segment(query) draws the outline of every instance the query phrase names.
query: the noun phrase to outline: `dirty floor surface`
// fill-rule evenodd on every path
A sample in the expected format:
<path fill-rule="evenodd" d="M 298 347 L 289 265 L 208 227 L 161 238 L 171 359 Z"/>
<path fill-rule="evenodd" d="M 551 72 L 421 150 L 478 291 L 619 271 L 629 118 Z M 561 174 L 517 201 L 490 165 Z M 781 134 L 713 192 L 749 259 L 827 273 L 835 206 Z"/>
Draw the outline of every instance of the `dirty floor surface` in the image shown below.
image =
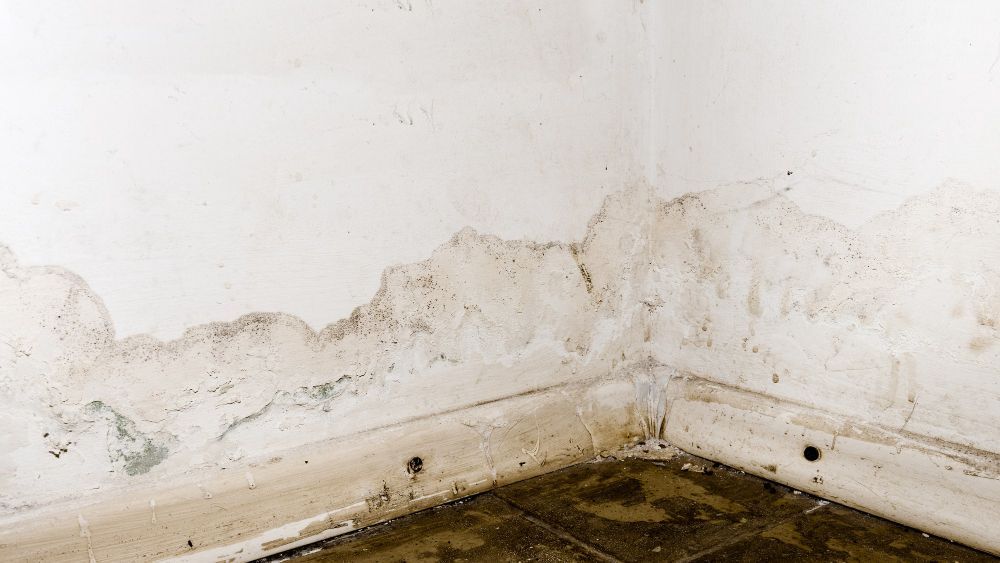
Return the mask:
<path fill-rule="evenodd" d="M 748 562 L 777 561 L 999 561 L 995 557 L 813 497 L 694 457 L 683 456 L 662 462 L 631 460 L 582 464 L 298 550 L 271 561 L 317 562 L 352 561 L 404 562 L 499 561 L 739 561 Z"/>

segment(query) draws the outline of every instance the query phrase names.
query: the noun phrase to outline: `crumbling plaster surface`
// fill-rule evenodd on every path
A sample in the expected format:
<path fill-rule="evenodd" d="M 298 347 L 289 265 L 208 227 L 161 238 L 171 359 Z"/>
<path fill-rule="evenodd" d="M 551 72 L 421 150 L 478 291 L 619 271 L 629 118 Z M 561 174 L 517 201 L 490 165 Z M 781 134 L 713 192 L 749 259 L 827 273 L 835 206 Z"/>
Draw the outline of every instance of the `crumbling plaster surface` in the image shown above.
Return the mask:
<path fill-rule="evenodd" d="M 649 236 L 651 254 L 643 301 L 648 308 L 649 374 L 661 381 L 663 437 L 685 449 L 912 526 L 996 553 L 1000 548 L 996 525 L 1000 495 L 1000 329 L 1000 193 L 949 182 L 853 229 L 799 209 L 774 182 L 759 181 L 693 194 L 658 203 Z M 802 458 L 806 446 L 818 448 L 821 458 L 814 463 Z"/>
<path fill-rule="evenodd" d="M 890 465 L 892 450 L 954 463 L 927 468 L 927 477 L 956 468 L 947 485 L 990 507 L 996 497 L 1000 387 L 994 369 L 1000 359 L 1000 247 L 1000 195 L 951 182 L 855 229 L 803 212 L 770 182 L 757 182 L 664 200 L 640 186 L 609 197 L 578 243 L 509 241 L 463 229 L 426 261 L 387 269 L 378 294 L 349 317 L 316 332 L 290 314 L 262 313 L 191 328 L 179 340 L 164 342 L 143 335 L 116 340 L 110 315 L 82 279 L 60 268 L 24 266 L 6 251 L 0 297 L 4 300 L 3 399 L 4 448 L 2 501 L 11 525 L 68 505 L 186 482 L 191 495 L 213 496 L 203 484 L 314 443 L 358 436 L 354 456 L 373 430 L 406 428 L 481 405 L 495 405 L 488 419 L 462 419 L 466 429 L 483 441 L 475 454 L 486 473 L 480 487 L 545 467 L 541 428 L 556 410 L 576 409 L 571 433 L 586 433 L 594 443 L 574 449 L 555 435 L 545 441 L 561 452 L 553 467 L 601 453 L 609 437 L 672 438 L 703 453 L 798 485 L 803 472 L 783 451 L 817 432 L 828 455 L 847 456 L 811 478 L 812 490 L 920 526 L 922 515 L 877 482 L 880 468 L 891 476 L 904 469 Z M 494 432 L 530 434 L 523 415 L 507 420 L 494 414 L 507 401 L 540 393 L 564 393 L 576 406 L 537 402 L 535 443 L 521 445 L 519 464 L 499 478 L 496 468 L 513 460 L 496 458 Z M 745 450 L 718 451 L 719 425 L 756 426 L 763 444 L 750 462 Z M 943 515 L 927 529 L 957 529 L 956 538 L 994 550 L 999 539 L 970 532 L 981 519 Z M 837 483 L 857 472 L 873 471 L 874 494 Z M 854 442 L 873 452 L 848 463 Z M 782 419 L 803 436 L 780 435 Z M 600 389 L 600 400 L 579 391 L 581 385 Z M 766 423 L 745 418 L 764 408 Z M 617 381 L 633 388 L 623 395 Z M 342 533 L 340 524 L 323 533 Z"/>
<path fill-rule="evenodd" d="M 996 192 L 974 190 L 956 183 L 947 184 L 853 230 L 821 217 L 804 213 L 767 182 L 690 195 L 659 205 L 651 236 L 652 262 L 645 300 L 650 309 L 650 354 L 661 363 L 722 383 L 873 424 L 988 452 L 1000 452 L 1000 382 L 996 370 L 1000 357 L 1000 198 Z"/>
<path fill-rule="evenodd" d="M 633 435 L 631 364 L 643 361 L 635 269 L 643 266 L 642 195 L 613 195 L 585 227 L 607 197 L 640 180 L 646 165 L 638 151 L 648 123 L 643 2 L 394 0 L 251 2 L 147 2 L 141 7 L 112 2 L 53 10 L 15 1 L 0 7 L 0 185 L 0 245 L 0 344 L 0 553 L 7 559 L 116 559 L 140 552 L 170 557 L 330 512 L 362 525 L 591 457 Z M 421 481 L 411 481 L 396 448 L 427 457 Z M 365 503 L 388 482 L 392 501 L 368 510 Z"/>
<path fill-rule="evenodd" d="M 99 299 L 80 278 L 60 268 L 23 266 L 8 250 L 3 258 L 4 344 L 0 352 L 6 408 L 4 442 L 4 506 L 16 509 L 82 491 L 70 482 L 96 487 L 207 465 L 223 467 L 321 437 L 334 437 L 564 383 L 605 377 L 628 364 L 639 374 L 656 365 L 884 427 L 987 452 L 998 452 L 1000 384 L 993 369 L 1000 359 L 1000 197 L 951 183 L 855 230 L 804 213 L 766 182 L 660 201 L 638 187 L 608 199 L 579 244 L 506 241 L 464 229 L 423 262 L 388 269 L 373 301 L 318 332 L 287 313 L 254 313 L 230 322 L 192 327 L 179 340 L 162 342 L 145 335 L 116 340 L 113 323 Z M 647 434 L 658 437 L 659 382 L 640 382 L 640 395 L 656 403 L 639 409 Z"/>
<path fill-rule="evenodd" d="M 642 361 L 640 331 L 643 311 L 637 296 L 635 269 L 645 262 L 643 223 L 629 220 L 642 211 L 637 189 L 609 199 L 578 244 L 506 241 L 465 229 L 436 250 L 427 261 L 387 269 L 376 297 L 346 318 L 316 332 L 294 315 L 254 312 L 229 322 L 192 327 L 178 340 L 162 342 L 145 335 L 116 340 L 113 322 L 98 296 L 78 277 L 60 268 L 24 266 L 5 250 L 0 291 L 3 307 L 0 394 L 4 399 L 2 446 L 2 504 L 9 515 L 43 504 L 189 471 L 233 468 L 289 448 L 570 383 L 607 378 L 629 362 Z"/>
<path fill-rule="evenodd" d="M 206 130 L 228 132 L 190 149 L 213 158 L 192 168 L 182 128 L 155 138 L 179 141 L 116 161 L 118 146 L 99 147 L 122 172 L 97 182 L 111 193 L 125 184 L 133 200 L 100 205 L 13 180 L 1 196 L 6 209 L 31 208 L 0 227 L 13 250 L 0 257 L 0 396 L 7 406 L 0 414 L 0 500 L 6 529 L 63 511 L 58 535 L 84 553 L 118 549 L 113 502 L 142 490 L 130 538 L 163 542 L 161 555 L 185 550 L 182 539 L 144 532 L 154 497 L 168 487 L 179 513 L 160 515 L 160 531 L 200 533 L 198 549 L 254 531 L 268 545 L 352 528 L 473 491 L 451 483 L 424 483 L 417 502 L 393 491 L 391 507 L 378 505 L 386 481 L 409 483 L 393 448 L 419 428 L 420 446 L 450 461 L 427 468 L 485 486 L 594 456 L 614 439 L 670 437 L 711 457 L 919 526 L 928 509 L 899 507 L 898 476 L 919 464 L 919 481 L 966 494 L 965 513 L 931 522 L 943 530 L 994 521 L 1000 404 L 1000 197 L 991 189 L 994 139 L 984 126 L 971 153 L 955 132 L 946 159 L 921 159 L 919 182 L 908 164 L 928 153 L 939 116 L 912 131 L 894 168 L 882 157 L 901 121 L 919 114 L 916 97 L 896 107 L 886 84 L 898 78 L 872 71 L 860 84 L 823 90 L 826 71 L 807 56 L 787 62 L 804 73 L 793 96 L 744 96 L 780 86 L 786 59 L 752 51 L 759 29 L 712 13 L 721 6 L 660 2 L 619 19 L 588 3 L 593 22 L 615 21 L 613 28 L 553 32 L 580 15 L 575 2 L 541 14 L 513 4 L 490 5 L 521 34 L 553 41 L 472 69 L 492 89 L 502 77 L 520 77 L 488 106 L 501 117 L 485 121 L 475 85 L 442 66 L 430 68 L 418 96 L 410 75 L 387 73 L 377 94 L 351 89 L 346 109 L 326 115 L 318 135 L 307 120 L 326 102 L 233 77 L 284 72 L 301 89 L 342 84 L 317 78 L 335 45 L 301 77 L 290 46 L 230 68 L 202 68 L 227 77 L 223 84 L 197 79 L 197 56 L 167 73 L 202 93 L 166 115 L 202 114 Z M 383 2 L 373 23 L 384 33 L 423 46 L 435 37 L 478 39 L 459 3 Z M 321 508 L 262 503 L 273 519 L 225 520 L 209 501 L 250 515 L 260 496 L 322 491 L 313 474 L 290 471 L 280 452 L 308 450 L 321 441 L 344 449 L 311 454 L 313 471 L 341 464 L 322 484 L 337 491 Z M 20 144 L 4 152 L 24 177 L 88 194 L 94 170 L 80 165 L 66 178 L 48 165 L 66 145 L 93 148 L 85 139 L 65 135 L 33 156 Z M 296 127 L 237 152 L 255 167 L 232 171 L 219 151 L 242 134 L 240 115 L 264 114 L 281 124 L 294 108 Z M 426 257 L 431 247 L 468 224 L 423 261 L 386 269 L 375 297 L 344 320 L 319 328 L 366 288 L 363 275 L 329 278 L 301 265 L 373 274 L 387 264 Z M 281 287 L 280 299 L 226 299 L 224 250 L 277 274 L 247 273 L 245 286 Z M 978 34 L 973 57 L 960 59 L 972 109 L 990 98 L 993 66 Z M 324 264 L 326 243 L 339 244 L 359 225 L 398 235 Z M 282 101 L 275 112 L 267 96 L 219 121 L 209 100 L 234 88 L 243 93 L 269 91 Z M 644 60 L 645 9 L 672 11 L 673 19 L 653 43 L 679 57 Z M 16 99 L 40 84 L 53 96 L 78 79 L 69 73 L 45 80 L 14 64 Z M 185 244 L 162 243 L 177 232 L 170 218 L 191 215 L 199 203 L 240 202 L 183 231 Z M 216 287 L 159 300 L 146 286 L 186 287 L 172 272 L 177 264 Z M 794 464 L 803 439 L 834 452 L 823 474 Z M 95 223 L 152 219 L 148 233 L 135 222 L 98 240 L 76 238 Z M 325 140 L 301 155 L 284 153 L 283 135 L 307 131 Z M 130 58 L 111 59 L 87 50 L 101 77 L 134 72 Z M 202 185 L 219 185 L 213 200 L 195 197 L 172 171 L 192 169 Z M 803 85 L 816 86 L 840 112 L 784 111 L 789 102 L 818 106 Z M 118 88 L 143 90 L 128 79 L 88 85 L 111 108 Z M 343 232 L 330 230 L 328 211 L 340 200 L 369 206 L 343 213 Z M 607 198 L 578 243 L 572 235 L 602 197 L 623 184 L 636 186 Z M 974 186 L 945 180 L 968 157 Z M 850 53 L 878 53 L 879 25 Z M 93 260 L 92 243 L 108 251 L 120 243 L 126 258 Z M 192 260 L 144 253 L 152 248 L 192 249 Z M 806 31 L 767 35 L 775 41 L 825 40 Z M 584 58 L 558 49 L 559 37 L 588 45 Z M 335 187 L 293 191 L 301 181 L 340 179 Z M 339 26 L 356 20 L 359 4 L 331 14 Z M 734 29 L 731 44 L 703 31 L 724 23 Z M 645 71 L 655 74 L 652 102 L 640 102 Z M 274 244 L 241 241 L 271 224 Z M 474 155 L 430 170 L 425 162 L 471 151 Z M 731 63 L 732 53 L 752 53 L 762 68 Z M 124 146 L 133 141 L 127 115 L 115 127 Z M 56 225 L 52 240 L 73 241 L 68 250 L 35 233 Z M 979 532 L 979 545 L 998 550 L 1000 538 Z M 167 163 L 161 181 L 145 154 Z M 25 117 L 48 111 L 41 95 Z M 496 54 L 488 40 L 468 56 Z M 639 57 L 622 62 L 614 57 L 633 46 Z M 948 32 L 970 27 L 965 10 Z M 917 91 L 934 77 L 922 73 L 908 91 Z M 198 246 L 217 230 L 232 238 Z M 831 125 L 864 114 L 845 132 Z M 229 556 L 246 546 L 235 543 L 216 553 Z M 985 17 L 970 26 L 982 34 L 991 21 Z M 356 149 L 358 138 L 386 150 Z M 919 45 L 935 45 L 929 25 Z M 645 172 L 656 188 L 631 180 Z M 9 531 L 0 546 L 18 548 Z M 656 108 L 657 122 L 637 118 Z M 850 95 L 871 102 L 858 110 Z M 409 26 L 417 15 L 430 27 Z M 289 486 L 298 477 L 312 489 Z"/>

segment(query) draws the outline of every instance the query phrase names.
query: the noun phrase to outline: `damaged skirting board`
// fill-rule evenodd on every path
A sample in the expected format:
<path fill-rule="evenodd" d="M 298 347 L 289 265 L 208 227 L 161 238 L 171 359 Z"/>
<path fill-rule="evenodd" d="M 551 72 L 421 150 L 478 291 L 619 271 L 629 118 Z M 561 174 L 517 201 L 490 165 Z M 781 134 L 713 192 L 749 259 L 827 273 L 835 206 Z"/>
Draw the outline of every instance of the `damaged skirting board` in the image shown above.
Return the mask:
<path fill-rule="evenodd" d="M 671 399 L 665 422 L 665 438 L 683 450 L 918 529 L 1000 555 L 1000 459 L 994 454 L 946 443 L 931 443 L 929 439 L 860 423 L 787 402 L 692 377 L 681 377 L 671 380 L 666 393 Z"/>
<path fill-rule="evenodd" d="M 377 295 L 350 316 L 317 331 L 291 315 L 265 312 L 192 328 L 170 343 L 142 335 L 119 339 L 104 304 L 82 279 L 60 268 L 24 265 L 0 247 L 0 302 L 9 342 L 0 348 L 2 410 L 0 444 L 0 560 L 250 560 L 592 458 L 637 436 L 663 438 L 686 450 L 977 547 L 1000 552 L 1000 533 L 990 528 L 1000 515 L 996 449 L 999 292 L 996 248 L 1000 198 L 954 186 L 944 188 L 855 233 L 801 212 L 779 193 L 740 185 L 736 191 L 689 195 L 666 203 L 639 189 L 608 198 L 579 243 L 507 241 L 465 229 L 421 262 L 389 268 Z M 890 234 L 926 232 L 928 238 L 896 240 Z M 807 445 L 816 449 L 817 461 L 802 459 Z M 710 374 L 714 382 L 675 374 Z"/>
<path fill-rule="evenodd" d="M 248 463 L 245 471 L 218 471 L 210 478 L 130 490 L 127 495 L 76 506 L 63 505 L 0 531 L 0 561 L 120 561 L 143 560 L 240 562 L 272 554 L 593 458 L 604 449 L 612 450 L 635 436 L 639 427 L 634 414 L 635 388 L 630 382 L 588 382 L 559 386 L 282 452 L 281 456 Z"/>

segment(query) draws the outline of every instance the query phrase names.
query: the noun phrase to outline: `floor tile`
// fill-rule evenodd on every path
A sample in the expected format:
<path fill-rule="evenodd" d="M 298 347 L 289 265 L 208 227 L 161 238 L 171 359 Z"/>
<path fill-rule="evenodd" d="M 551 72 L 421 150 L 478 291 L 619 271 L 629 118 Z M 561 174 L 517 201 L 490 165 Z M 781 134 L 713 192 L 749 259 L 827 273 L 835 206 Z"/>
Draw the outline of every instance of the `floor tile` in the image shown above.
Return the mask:
<path fill-rule="evenodd" d="M 1000 559 L 884 520 L 818 499 L 726 467 L 685 455 L 668 461 L 653 462 L 636 460 L 582 464 L 495 490 L 464 501 L 428 510 L 268 560 L 291 560 L 296 563 L 345 561 L 376 562 L 543 562 L 602 561 L 608 563 L 641 561 L 756 562 L 807 561 L 884 562 L 935 561 L 986 562 Z"/>
<path fill-rule="evenodd" d="M 598 463 L 584 464 L 499 489 L 495 493 L 531 514 L 624 561 L 672 561 L 691 556 L 742 535 L 766 528 L 817 505 L 816 500 L 779 485 L 720 468 L 700 472 L 682 469 L 686 463 L 697 469 L 702 467 L 697 460 L 682 458 L 659 464 L 634 460 L 617 463 Z"/>
<path fill-rule="evenodd" d="M 563 539 L 521 517 L 519 513 L 502 501 L 490 495 L 481 495 L 470 500 L 429 510 L 395 520 L 327 543 L 320 551 L 295 558 L 295 562 L 395 562 L 418 563 L 445 562 L 504 562 L 508 561 L 539 562 L 578 562 L 599 560 L 578 545 Z"/>
<path fill-rule="evenodd" d="M 916 530 L 837 505 L 832 504 L 815 511 L 790 520 L 746 540 L 732 544 L 702 559 L 706 561 L 747 562 L 773 561 L 918 562 L 993 562 L 998 560 L 985 554 L 945 540 L 926 536 Z"/>

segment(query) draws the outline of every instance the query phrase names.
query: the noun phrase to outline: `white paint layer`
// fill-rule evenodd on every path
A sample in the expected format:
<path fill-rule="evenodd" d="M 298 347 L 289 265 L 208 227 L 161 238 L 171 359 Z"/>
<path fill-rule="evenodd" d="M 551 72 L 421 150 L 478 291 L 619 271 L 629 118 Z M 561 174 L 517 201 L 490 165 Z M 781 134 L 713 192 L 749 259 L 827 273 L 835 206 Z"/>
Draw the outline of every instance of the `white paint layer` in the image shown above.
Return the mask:
<path fill-rule="evenodd" d="M 816 5 L 787 2 L 494 2 L 367 0 L 352 3 L 73 5 L 58 13 L 11 2 L 0 13 L 0 128 L 0 208 L 0 333 L 0 428 L 0 504 L 3 559 L 252 558 L 580 461 L 637 436 L 670 441 L 697 453 L 996 553 L 1000 410 L 1000 198 L 998 178 L 1000 7 L 987 1 L 941 5 L 924 0 Z M 806 443 L 824 451 L 812 466 L 798 457 Z M 425 459 L 423 478 L 403 469 L 415 454 Z"/>
<path fill-rule="evenodd" d="M 938 1 L 930 0 L 837 1 L 820 3 L 785 0 L 726 0 L 717 2 L 651 1 L 650 36 L 653 43 L 654 117 L 650 132 L 656 170 L 653 181 L 667 197 L 760 179 L 772 180 L 776 188 L 793 187 L 788 196 L 806 212 L 824 215 L 852 228 L 918 194 L 926 193 L 952 178 L 980 189 L 1000 189 L 1000 103 L 1000 4 L 987 0 Z"/>
<path fill-rule="evenodd" d="M 638 102 L 640 61 L 630 54 L 644 41 L 638 11 L 624 4 L 592 0 L 469 2 L 454 0 L 419 0 L 198 2 L 157 0 L 140 4 L 110 1 L 43 6 L 30 2 L 5 2 L 0 9 L 0 205 L 0 240 L 30 264 L 59 264 L 83 276 L 105 301 L 120 336 L 143 334 L 175 339 L 187 327 L 262 310 L 294 314 L 316 329 L 348 314 L 377 290 L 381 271 L 388 265 L 418 261 L 464 226 L 507 238 L 573 240 L 604 197 L 640 174 L 634 149 L 643 128 Z"/>
<path fill-rule="evenodd" d="M 818 3 L 764 0 L 705 2 L 664 1 L 651 3 L 652 105 L 649 158 L 657 193 L 676 200 L 659 208 L 650 237 L 651 265 L 645 300 L 651 309 L 647 333 L 655 365 L 726 391 L 689 399 L 680 388 L 662 391 L 674 402 L 665 426 L 668 438 L 688 450 L 930 531 L 998 552 L 996 458 L 1000 448 L 1000 174 L 1000 5 L 990 1 L 936 2 L 924 0 Z M 813 465 L 802 458 L 807 439 L 824 452 Z"/>

